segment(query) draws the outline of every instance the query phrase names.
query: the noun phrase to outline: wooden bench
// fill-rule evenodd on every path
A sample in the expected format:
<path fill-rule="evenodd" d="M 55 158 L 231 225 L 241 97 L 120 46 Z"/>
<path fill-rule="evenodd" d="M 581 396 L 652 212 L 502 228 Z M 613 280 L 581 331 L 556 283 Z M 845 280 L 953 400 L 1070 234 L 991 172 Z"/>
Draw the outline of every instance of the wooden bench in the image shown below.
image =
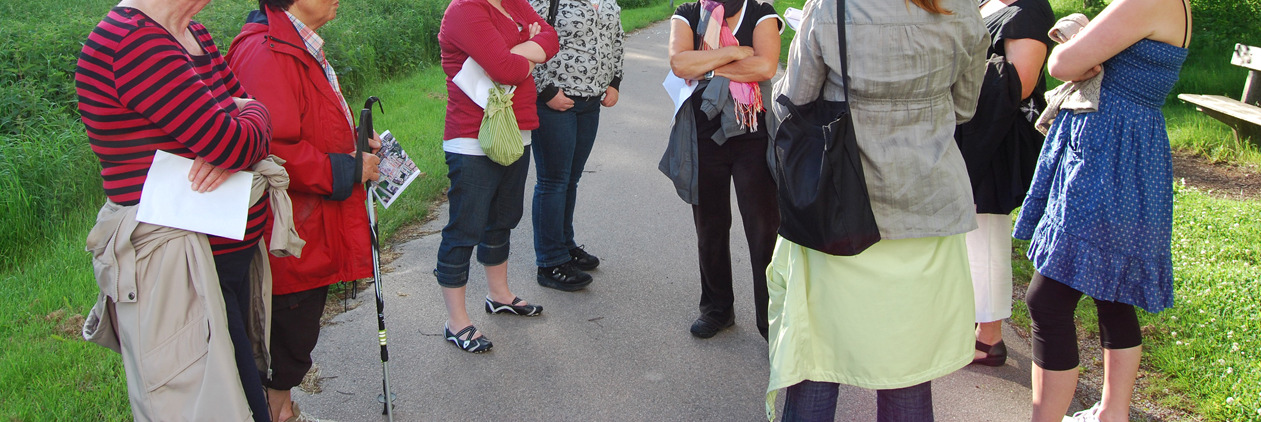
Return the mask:
<path fill-rule="evenodd" d="M 1218 95 L 1178 94 L 1179 99 L 1196 106 L 1197 110 L 1231 126 L 1239 142 L 1252 142 L 1261 148 L 1261 48 L 1237 44 L 1231 62 L 1231 64 L 1249 69 L 1249 74 L 1240 100 Z"/>

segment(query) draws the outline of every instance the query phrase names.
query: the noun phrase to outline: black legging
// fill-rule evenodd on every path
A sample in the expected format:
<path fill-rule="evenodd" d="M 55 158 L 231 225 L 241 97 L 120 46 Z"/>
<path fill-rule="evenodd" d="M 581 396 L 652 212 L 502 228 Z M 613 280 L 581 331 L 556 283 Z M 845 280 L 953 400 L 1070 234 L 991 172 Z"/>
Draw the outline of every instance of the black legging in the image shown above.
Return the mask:
<path fill-rule="evenodd" d="M 1035 272 L 1026 295 L 1026 301 L 1032 321 L 1033 349 L 1033 360 L 1040 367 L 1047 370 L 1061 371 L 1074 369 L 1080 364 L 1074 314 L 1083 293 L 1055 280 Z M 1134 307 L 1128 304 L 1094 299 L 1097 309 L 1101 344 L 1104 349 L 1125 349 L 1142 345 L 1141 333 Z"/>
<path fill-rule="evenodd" d="M 253 413 L 253 422 L 268 422 L 271 418 L 260 376 L 254 360 L 252 344 L 247 332 L 247 322 L 250 311 L 250 268 L 256 249 L 252 247 L 244 250 L 214 256 L 220 287 L 224 298 L 229 334 L 232 340 L 237 367 L 247 401 Z"/>

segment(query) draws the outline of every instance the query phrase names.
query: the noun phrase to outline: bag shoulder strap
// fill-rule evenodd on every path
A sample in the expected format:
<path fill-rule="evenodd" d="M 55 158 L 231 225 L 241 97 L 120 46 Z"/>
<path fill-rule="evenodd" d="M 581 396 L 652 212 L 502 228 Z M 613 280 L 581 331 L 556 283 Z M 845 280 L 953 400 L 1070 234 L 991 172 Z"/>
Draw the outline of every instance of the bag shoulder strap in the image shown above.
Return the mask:
<path fill-rule="evenodd" d="M 838 41 L 840 48 L 840 55 L 842 74 L 842 80 L 844 85 L 845 97 L 845 101 L 848 102 L 850 98 L 850 81 L 847 69 L 847 44 L 846 33 L 845 10 L 845 0 L 837 0 L 837 21 Z"/>
<path fill-rule="evenodd" d="M 558 8 L 559 4 L 559 0 L 550 0 L 548 15 L 545 21 L 551 26 L 555 27 Z"/>

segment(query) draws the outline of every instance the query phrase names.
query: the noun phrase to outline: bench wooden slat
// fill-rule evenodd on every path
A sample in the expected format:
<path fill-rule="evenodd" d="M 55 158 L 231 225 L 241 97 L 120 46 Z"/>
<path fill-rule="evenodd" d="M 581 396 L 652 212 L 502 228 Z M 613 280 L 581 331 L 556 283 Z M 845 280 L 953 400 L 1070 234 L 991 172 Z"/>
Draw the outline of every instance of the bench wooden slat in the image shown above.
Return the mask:
<path fill-rule="evenodd" d="M 1261 108 L 1256 107 L 1228 97 L 1213 95 L 1185 94 L 1178 94 L 1179 99 L 1195 105 L 1200 108 L 1209 109 L 1246 122 L 1256 125 L 1261 126 Z"/>
<path fill-rule="evenodd" d="M 1234 65 L 1244 67 L 1254 71 L 1261 71 L 1261 47 L 1257 47 L 1240 44 L 1236 44 L 1233 56 L 1231 62 Z"/>

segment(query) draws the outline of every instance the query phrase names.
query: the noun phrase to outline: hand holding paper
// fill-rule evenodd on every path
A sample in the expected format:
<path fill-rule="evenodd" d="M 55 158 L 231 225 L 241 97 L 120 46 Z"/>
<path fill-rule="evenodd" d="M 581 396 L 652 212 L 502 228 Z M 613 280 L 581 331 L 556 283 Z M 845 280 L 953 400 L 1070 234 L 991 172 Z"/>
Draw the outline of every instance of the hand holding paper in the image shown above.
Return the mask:
<path fill-rule="evenodd" d="M 243 239 L 246 229 L 250 192 L 252 185 L 253 173 L 245 171 L 233 173 L 215 189 L 200 193 L 194 190 L 190 184 L 189 175 L 195 161 L 159 150 L 156 153 L 144 184 L 138 209 L 137 220 L 151 224 L 166 226 L 238 240 Z"/>
<path fill-rule="evenodd" d="M 666 76 L 662 84 L 674 103 L 674 108 L 671 116 L 672 120 L 684 103 L 692 94 L 698 85 L 692 81 L 683 79 L 677 76 L 671 70 Z"/>

